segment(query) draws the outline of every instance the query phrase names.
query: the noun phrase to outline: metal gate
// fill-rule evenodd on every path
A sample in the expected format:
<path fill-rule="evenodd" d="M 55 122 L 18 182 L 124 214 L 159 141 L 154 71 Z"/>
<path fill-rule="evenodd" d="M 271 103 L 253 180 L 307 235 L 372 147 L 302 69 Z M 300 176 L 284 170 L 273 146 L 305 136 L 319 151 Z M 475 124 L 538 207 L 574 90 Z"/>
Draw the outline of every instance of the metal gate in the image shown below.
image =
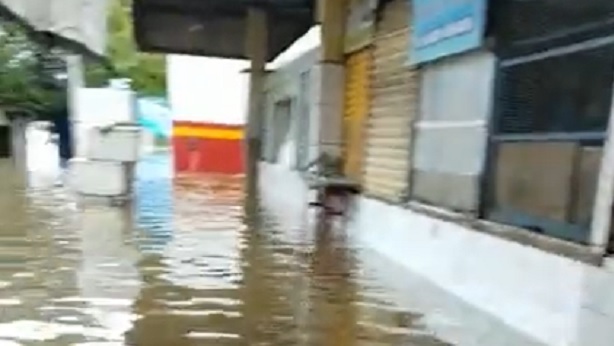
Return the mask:
<path fill-rule="evenodd" d="M 585 244 L 589 240 L 591 220 L 603 144 L 607 128 L 611 102 L 614 59 L 614 46 L 606 41 L 593 40 L 588 42 L 525 57 L 503 61 L 499 69 L 495 102 L 495 114 L 490 142 L 490 152 L 486 175 L 484 212 L 489 219 L 519 226 L 552 236 Z"/>
<path fill-rule="evenodd" d="M 362 169 L 364 144 L 364 125 L 369 112 L 369 98 L 371 58 L 371 48 L 369 47 L 348 55 L 346 62 L 345 96 L 343 129 L 344 143 L 344 168 L 346 176 L 356 181 L 360 181 L 362 177 Z"/>
<path fill-rule="evenodd" d="M 407 48 L 410 37 L 408 23 L 410 3 L 405 0 L 393 0 L 385 3 L 380 13 L 376 28 L 373 52 L 373 67 L 371 77 L 371 108 L 365 132 L 366 142 L 363 184 L 365 193 L 370 196 L 396 203 L 404 199 L 407 191 L 410 166 L 411 138 L 412 134 L 411 125 L 417 113 L 420 84 L 418 69 L 407 67 Z"/>

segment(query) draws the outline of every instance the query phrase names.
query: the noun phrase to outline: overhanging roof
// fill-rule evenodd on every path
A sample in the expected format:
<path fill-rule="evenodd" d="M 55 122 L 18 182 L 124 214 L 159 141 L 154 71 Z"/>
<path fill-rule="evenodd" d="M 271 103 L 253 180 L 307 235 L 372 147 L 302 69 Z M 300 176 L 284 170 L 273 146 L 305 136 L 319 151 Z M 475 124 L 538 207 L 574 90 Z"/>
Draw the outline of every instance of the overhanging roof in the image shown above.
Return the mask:
<path fill-rule="evenodd" d="M 52 43 L 60 45 L 74 51 L 97 58 L 103 58 L 105 54 L 107 31 L 107 9 L 108 0 L 0 0 L 0 16 L 15 20 L 24 26 L 29 32 L 41 37 L 50 38 Z"/>
<path fill-rule="evenodd" d="M 136 41 L 140 49 L 147 52 L 196 55 L 227 58 L 247 59 L 245 46 L 247 11 L 250 6 L 259 6 L 268 10 L 270 26 L 267 59 L 271 61 L 310 29 L 314 22 L 314 0 L 134 0 L 133 11 Z"/>

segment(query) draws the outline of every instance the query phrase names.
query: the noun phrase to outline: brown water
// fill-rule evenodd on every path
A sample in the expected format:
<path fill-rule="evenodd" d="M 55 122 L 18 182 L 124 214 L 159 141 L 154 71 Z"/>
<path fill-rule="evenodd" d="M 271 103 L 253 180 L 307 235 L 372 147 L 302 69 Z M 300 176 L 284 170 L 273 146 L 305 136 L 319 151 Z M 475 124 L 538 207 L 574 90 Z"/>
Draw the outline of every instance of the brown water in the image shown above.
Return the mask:
<path fill-rule="evenodd" d="M 362 276 L 352 248 L 338 232 L 315 233 L 311 230 L 283 230 L 264 212 L 244 222 L 239 180 L 219 177 L 193 177 L 171 182 L 166 171 L 168 162 L 163 156 L 142 163 L 136 188 L 138 197 L 131 211 L 91 206 L 80 210 L 63 188 L 53 186 L 51 178 L 26 189 L 16 173 L 5 165 L 0 166 L 0 317 L 0 345 L 166 345 L 422 345 L 446 345 L 421 328 L 419 315 L 397 308 L 387 296 L 387 289 Z"/>

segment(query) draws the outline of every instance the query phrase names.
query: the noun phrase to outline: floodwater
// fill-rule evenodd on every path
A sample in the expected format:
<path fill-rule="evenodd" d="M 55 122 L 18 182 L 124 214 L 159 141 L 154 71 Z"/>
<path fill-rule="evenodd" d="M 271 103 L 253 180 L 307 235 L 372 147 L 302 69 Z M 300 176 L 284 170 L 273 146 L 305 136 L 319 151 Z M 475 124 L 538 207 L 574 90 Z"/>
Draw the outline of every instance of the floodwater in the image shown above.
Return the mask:
<path fill-rule="evenodd" d="M 394 306 L 387 297 L 386 288 L 357 275 L 361 269 L 354 257 L 354 250 L 339 232 L 316 232 L 308 229 L 284 230 L 266 212 L 244 218 L 240 179 L 208 176 L 184 178 L 171 181 L 167 156 L 151 156 L 139 166 L 135 203 L 129 210 L 99 206 L 78 207 L 70 194 L 51 177 L 36 173 L 23 180 L 6 161 L 0 165 L 0 345 L 88 345 L 92 346 L 145 345 L 177 346 L 188 345 L 413 345 L 422 346 L 447 345 L 420 326 L 420 316 Z"/>

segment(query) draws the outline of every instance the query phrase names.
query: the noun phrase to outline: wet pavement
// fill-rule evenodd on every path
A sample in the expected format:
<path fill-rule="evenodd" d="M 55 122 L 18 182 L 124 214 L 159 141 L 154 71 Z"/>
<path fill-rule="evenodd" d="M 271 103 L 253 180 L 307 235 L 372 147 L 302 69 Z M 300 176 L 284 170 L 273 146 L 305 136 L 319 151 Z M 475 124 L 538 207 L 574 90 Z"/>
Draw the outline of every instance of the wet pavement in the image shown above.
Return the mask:
<path fill-rule="evenodd" d="M 96 206 L 78 208 L 72 197 L 51 178 L 32 176 L 26 185 L 6 161 L 0 165 L 0 345 L 166 345 L 414 345 L 418 346 L 449 345 L 434 336 L 421 321 L 422 316 L 399 307 L 388 294 L 390 289 L 364 273 L 354 249 L 340 232 L 318 232 L 308 229 L 285 230 L 266 212 L 246 218 L 242 209 L 241 179 L 237 178 L 206 176 L 171 179 L 168 156 L 158 155 L 144 160 L 139 167 L 134 206 L 126 210 Z"/>

